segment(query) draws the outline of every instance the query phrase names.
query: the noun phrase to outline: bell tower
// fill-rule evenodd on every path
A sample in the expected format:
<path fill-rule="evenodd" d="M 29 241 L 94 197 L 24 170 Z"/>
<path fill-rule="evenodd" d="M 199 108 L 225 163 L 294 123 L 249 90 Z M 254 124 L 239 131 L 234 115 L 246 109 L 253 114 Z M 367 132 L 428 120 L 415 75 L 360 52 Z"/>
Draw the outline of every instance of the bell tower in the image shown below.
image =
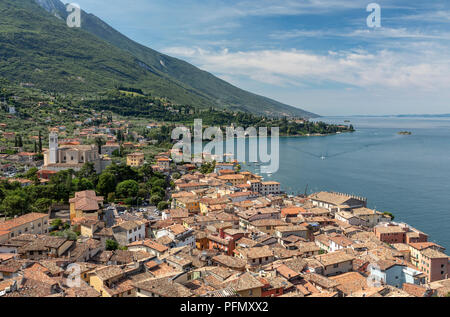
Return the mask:
<path fill-rule="evenodd" d="M 51 132 L 49 136 L 49 164 L 55 164 L 59 162 L 57 162 L 58 150 L 58 134 L 54 132 Z"/>

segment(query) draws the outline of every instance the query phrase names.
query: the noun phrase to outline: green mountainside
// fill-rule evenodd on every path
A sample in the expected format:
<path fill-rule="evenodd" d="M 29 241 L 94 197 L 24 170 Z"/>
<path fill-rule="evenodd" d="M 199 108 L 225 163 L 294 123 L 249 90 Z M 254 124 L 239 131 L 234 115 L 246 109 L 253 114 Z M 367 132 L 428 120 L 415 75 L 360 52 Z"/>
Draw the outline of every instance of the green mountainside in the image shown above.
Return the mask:
<path fill-rule="evenodd" d="M 181 60 L 156 52 L 129 39 L 93 15 L 82 12 L 82 29 L 67 27 L 65 20 L 66 16 L 65 7 L 59 0 L 0 0 L 0 76 L 16 83 L 29 83 L 46 91 L 77 94 L 94 93 L 120 85 L 139 88 L 156 96 L 166 97 L 175 103 L 192 105 L 201 108 L 212 107 L 272 116 L 294 116 L 315 117 L 316 115 L 237 88 L 220 79 Z"/>

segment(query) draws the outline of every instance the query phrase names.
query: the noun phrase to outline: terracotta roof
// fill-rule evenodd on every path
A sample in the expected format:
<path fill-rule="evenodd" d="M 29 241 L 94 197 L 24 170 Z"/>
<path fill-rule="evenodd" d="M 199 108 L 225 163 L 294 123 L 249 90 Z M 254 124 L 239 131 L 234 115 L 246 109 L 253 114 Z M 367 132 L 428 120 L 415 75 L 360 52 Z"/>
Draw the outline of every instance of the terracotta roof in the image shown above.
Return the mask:
<path fill-rule="evenodd" d="M 14 228 L 33 221 L 44 218 L 49 216 L 47 214 L 39 213 L 30 213 L 25 215 L 24 215 L 17 218 L 11 219 L 4 222 L 0 222 L 0 236 L 2 231 L 6 232 Z"/>
<path fill-rule="evenodd" d="M 233 288 L 237 291 L 243 291 L 263 287 L 264 285 L 260 280 L 255 277 L 249 272 L 246 272 L 240 275 L 239 275 L 224 283 L 223 284 L 224 286 Z"/>
<path fill-rule="evenodd" d="M 193 294 L 189 289 L 182 285 L 178 283 L 174 282 L 170 280 L 166 277 L 162 277 L 136 283 L 134 285 L 136 288 L 156 294 L 163 297 L 191 297 Z"/>

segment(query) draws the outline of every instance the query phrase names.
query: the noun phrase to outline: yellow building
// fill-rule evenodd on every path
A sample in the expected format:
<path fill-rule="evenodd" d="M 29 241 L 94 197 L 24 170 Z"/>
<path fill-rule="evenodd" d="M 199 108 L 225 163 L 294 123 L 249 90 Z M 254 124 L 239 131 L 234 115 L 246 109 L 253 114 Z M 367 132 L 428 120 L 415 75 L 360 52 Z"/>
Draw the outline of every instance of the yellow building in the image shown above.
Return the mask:
<path fill-rule="evenodd" d="M 133 287 L 130 279 L 126 279 L 126 275 L 124 270 L 123 270 L 118 266 L 111 266 L 103 267 L 91 272 L 89 285 L 100 293 L 102 297 L 135 297 L 136 294 L 134 286 Z"/>
<path fill-rule="evenodd" d="M 233 185 L 234 186 L 241 185 L 246 183 L 246 176 L 239 174 L 234 174 L 230 175 L 222 175 L 217 178 Z"/>
<path fill-rule="evenodd" d="M 103 201 L 104 200 L 102 196 L 96 196 L 95 191 L 91 190 L 87 190 L 89 191 L 76 192 L 74 198 L 69 199 L 70 207 L 70 219 L 71 223 L 75 218 L 93 218 L 98 219 L 99 215 L 101 212 Z"/>
<path fill-rule="evenodd" d="M 190 212 L 188 213 L 198 213 L 200 210 L 199 200 L 197 199 L 192 198 L 188 197 L 180 197 L 182 198 L 177 198 L 175 201 L 175 207 L 177 208 L 181 208 L 186 209 Z"/>
<path fill-rule="evenodd" d="M 145 161 L 145 158 L 144 153 L 136 152 L 128 155 L 127 156 L 127 164 L 128 166 L 139 167 L 143 165 Z"/>

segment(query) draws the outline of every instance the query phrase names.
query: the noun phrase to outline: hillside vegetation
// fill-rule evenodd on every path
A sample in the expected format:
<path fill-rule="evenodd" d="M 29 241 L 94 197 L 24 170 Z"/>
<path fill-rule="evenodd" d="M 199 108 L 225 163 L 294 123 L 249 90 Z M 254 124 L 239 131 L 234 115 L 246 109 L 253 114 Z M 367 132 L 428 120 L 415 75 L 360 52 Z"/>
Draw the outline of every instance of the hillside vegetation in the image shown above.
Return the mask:
<path fill-rule="evenodd" d="M 164 55 L 130 40 L 93 15 L 82 13 L 82 29 L 70 28 L 66 26 L 64 6 L 59 0 L 1 0 L 0 6 L 0 72 L 2 76 L 16 83 L 26 83 L 46 91 L 80 95 L 99 92 L 122 85 L 140 88 L 152 95 L 170 99 L 174 103 L 190 105 L 200 108 L 212 107 L 270 116 L 298 116 L 311 117 L 315 115 L 239 89 L 183 61 Z"/>

